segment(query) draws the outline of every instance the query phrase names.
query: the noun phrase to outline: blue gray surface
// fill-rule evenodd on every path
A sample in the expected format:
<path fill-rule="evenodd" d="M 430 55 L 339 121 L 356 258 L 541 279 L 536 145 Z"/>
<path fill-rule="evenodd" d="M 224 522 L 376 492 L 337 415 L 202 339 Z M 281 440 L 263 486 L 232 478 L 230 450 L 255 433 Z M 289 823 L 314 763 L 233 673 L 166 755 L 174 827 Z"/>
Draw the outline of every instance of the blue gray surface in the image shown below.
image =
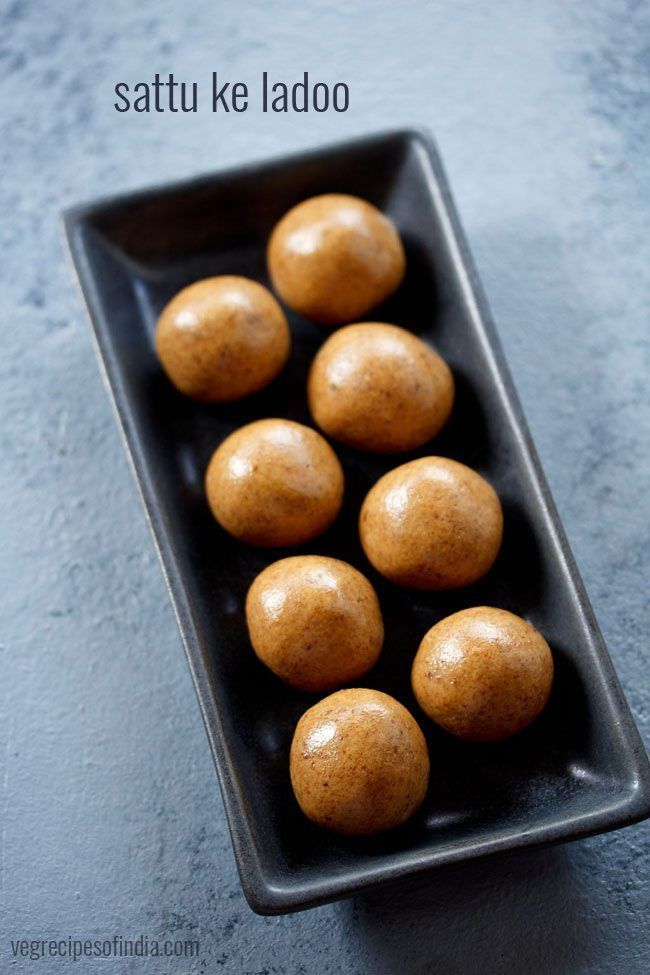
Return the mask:
<path fill-rule="evenodd" d="M 648 741 L 650 693 L 647 675 L 650 435 L 648 384 L 650 281 L 648 133 L 650 7 L 639 2 L 413 2 L 381 8 L 370 0 L 305 4 L 212 2 L 18 2 L 2 3 L 0 119 L 2 281 L 0 567 L 3 755 L 1 970 L 6 972 L 75 970 L 72 962 L 12 960 L 9 939 L 23 937 L 193 937 L 202 943 L 198 961 L 84 961 L 83 971 L 283 975 L 342 973 L 492 973 L 645 975 L 650 966 L 650 830 L 646 824 L 574 845 L 440 873 L 428 880 L 286 918 L 262 919 L 249 912 L 239 888 L 211 758 L 167 598 L 63 255 L 56 214 L 72 202 L 385 127 L 424 124 L 435 132 L 523 403 L 572 546 L 641 731 Z M 213 69 L 234 80 L 255 81 L 263 70 L 289 81 L 303 73 L 351 85 L 351 108 L 346 115 L 261 115 L 118 115 L 112 107 L 115 82 L 149 80 L 156 69 L 207 85 Z"/>

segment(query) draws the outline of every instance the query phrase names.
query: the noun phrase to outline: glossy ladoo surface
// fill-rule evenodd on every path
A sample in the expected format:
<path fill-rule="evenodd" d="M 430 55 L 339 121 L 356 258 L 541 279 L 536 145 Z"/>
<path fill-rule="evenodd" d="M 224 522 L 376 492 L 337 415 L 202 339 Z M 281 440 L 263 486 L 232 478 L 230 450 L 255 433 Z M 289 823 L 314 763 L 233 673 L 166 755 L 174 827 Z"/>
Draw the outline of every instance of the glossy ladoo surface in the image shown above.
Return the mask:
<path fill-rule="evenodd" d="M 504 610 L 490 607 L 476 607 L 463 610 L 440 621 L 431 628 L 422 641 L 412 667 L 412 686 L 420 707 L 432 720 L 459 737 L 478 742 L 500 741 L 524 729 L 538 717 L 548 701 L 553 679 L 553 658 L 547 642 L 537 630 L 520 617 Z"/>
<path fill-rule="evenodd" d="M 426 793 L 430 767 L 426 741 L 415 719 L 397 700 L 382 692 L 360 688 L 340 690 L 321 700 L 302 716 L 295 731 L 290 754 L 291 782 L 299 805 L 309 819 L 328 830 L 349 835 L 369 835 L 393 829 L 409 819 L 422 802 Z"/>
<path fill-rule="evenodd" d="M 368 559 L 381 574 L 397 584 L 417 589 L 441 590 L 463 587 L 477 581 L 492 567 L 500 548 L 503 531 L 503 515 L 498 495 L 483 477 L 467 466 L 444 457 L 425 457 L 405 464 L 389 472 L 374 485 L 363 502 L 359 522 L 361 542 Z"/>
<path fill-rule="evenodd" d="M 263 388 L 273 380 L 285 365 L 290 351 L 291 337 L 284 313 L 271 293 L 255 281 L 237 276 L 226 275 L 198 281 L 181 290 L 165 307 L 158 321 L 156 333 L 156 348 L 161 363 L 169 378 L 179 391 L 193 399 L 203 402 L 227 402 L 240 399 Z"/>
<path fill-rule="evenodd" d="M 432 348 L 407 330 L 390 324 L 373 322 L 355 324 L 337 330 L 322 346 L 315 358 L 309 374 L 308 393 L 310 410 L 316 423 L 328 436 L 358 449 L 387 453 L 410 450 L 424 444 L 438 433 L 449 418 L 454 398 L 454 381 L 449 367 Z"/>
<path fill-rule="evenodd" d="M 320 556 L 307 555 L 287 558 L 271 564 L 254 581 L 247 594 L 246 613 L 249 635 L 256 654 L 278 677 L 295 687 L 311 692 L 328 690 L 356 681 L 376 663 L 382 647 L 384 631 L 380 607 L 374 588 L 359 571 L 341 560 Z"/>
<path fill-rule="evenodd" d="M 344 194 L 328 194 L 305 200 L 286 213 L 273 230 L 268 246 L 267 261 L 272 282 L 281 299 L 293 310 L 320 324 L 335 325 L 358 320 L 392 294 L 401 283 L 405 272 L 405 257 L 402 242 L 393 224 L 380 210 L 364 199 Z"/>
<path fill-rule="evenodd" d="M 301 424 L 282 419 L 264 419 L 249 424 L 233 432 L 215 451 L 208 467 L 205 481 L 207 498 L 214 516 L 224 529 L 241 541 L 260 546 L 283 546 L 301 544 L 321 534 L 330 526 L 338 514 L 343 500 L 344 478 L 341 466 L 331 447 L 316 431 Z"/>

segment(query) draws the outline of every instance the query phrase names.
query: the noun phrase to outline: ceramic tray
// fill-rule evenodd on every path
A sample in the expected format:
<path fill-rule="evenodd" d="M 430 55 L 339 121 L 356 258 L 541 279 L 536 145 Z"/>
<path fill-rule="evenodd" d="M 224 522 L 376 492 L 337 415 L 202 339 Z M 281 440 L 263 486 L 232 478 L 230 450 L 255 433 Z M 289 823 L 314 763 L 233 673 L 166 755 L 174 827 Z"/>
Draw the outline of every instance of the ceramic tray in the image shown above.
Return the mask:
<path fill-rule="evenodd" d="M 166 577 L 218 773 L 242 884 L 252 908 L 261 913 L 280 913 L 303 908 L 448 864 L 503 851 L 575 838 L 625 825 L 648 815 L 650 804 L 648 763 L 551 501 L 455 211 L 439 158 L 428 136 L 415 132 L 395 132 L 77 207 L 63 215 L 67 238 L 90 317 L 96 346 Z M 162 374 L 153 351 L 153 333 L 158 312 L 179 288 L 199 278 L 222 273 L 247 275 L 266 283 L 265 244 L 273 224 L 289 207 L 308 196 L 333 191 L 360 195 L 385 210 L 398 226 L 406 247 L 409 272 L 401 289 L 370 318 L 404 325 L 435 345 L 454 370 L 458 397 L 450 425 L 428 448 L 396 458 L 378 457 L 336 447 L 346 472 L 346 500 L 341 517 L 325 536 L 299 551 L 339 556 L 362 569 L 376 586 L 386 621 L 386 643 L 380 662 L 361 683 L 393 694 L 417 716 L 427 736 L 433 766 L 429 793 L 418 814 L 400 830 L 372 839 L 345 839 L 323 832 L 305 819 L 291 795 L 287 754 L 296 721 L 317 698 L 284 686 L 258 663 L 248 643 L 243 612 L 246 590 L 259 570 L 290 550 L 260 550 L 237 543 L 219 528 L 208 511 L 201 482 L 213 448 L 234 428 L 262 416 L 278 416 L 310 423 L 304 392 L 308 366 L 329 331 L 290 314 L 295 349 L 287 369 L 266 391 L 232 406 L 200 406 L 180 396 Z M 360 549 L 356 527 L 359 505 L 369 486 L 390 467 L 427 452 L 449 456 L 478 469 L 499 491 L 505 514 L 505 541 L 496 565 L 483 582 L 456 593 L 422 593 L 396 589 L 373 572 Z M 522 615 L 543 632 L 554 650 L 557 678 L 546 713 L 526 732 L 501 745 L 476 746 L 453 739 L 425 719 L 410 694 L 410 664 L 423 634 L 440 618 L 465 606 L 491 604 Z"/>

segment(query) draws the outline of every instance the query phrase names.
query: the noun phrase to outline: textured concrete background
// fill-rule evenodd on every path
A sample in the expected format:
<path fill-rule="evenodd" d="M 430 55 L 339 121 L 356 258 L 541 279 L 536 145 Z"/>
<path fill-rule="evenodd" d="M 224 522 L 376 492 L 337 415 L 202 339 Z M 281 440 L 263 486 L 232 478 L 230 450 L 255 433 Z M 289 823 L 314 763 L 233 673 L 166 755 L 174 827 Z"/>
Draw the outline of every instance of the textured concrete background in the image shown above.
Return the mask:
<path fill-rule="evenodd" d="M 380 5 L 370 0 L 239 2 L 145 0 L 2 2 L 0 115 L 2 334 L 1 640 L 4 755 L 2 971 L 69 971 L 73 963 L 14 962 L 8 938 L 124 934 L 199 938 L 203 949 L 199 962 L 82 962 L 83 971 L 181 973 L 434 973 L 645 974 L 650 968 L 649 828 L 643 825 L 579 844 L 448 872 L 424 882 L 286 918 L 260 919 L 250 912 L 240 892 L 208 747 L 171 612 L 62 252 L 56 214 L 71 202 L 383 127 L 424 124 L 435 132 L 547 475 L 634 713 L 647 740 L 650 699 L 646 665 L 650 409 L 647 398 L 650 289 L 648 155 L 650 5 L 633 0 L 412 2 Z M 315 77 L 351 84 L 351 109 L 345 116 L 265 116 L 255 109 L 242 116 L 118 115 L 112 107 L 115 82 L 149 80 L 156 69 L 207 86 L 211 70 L 252 83 L 263 70 L 292 82 L 307 68 Z"/>

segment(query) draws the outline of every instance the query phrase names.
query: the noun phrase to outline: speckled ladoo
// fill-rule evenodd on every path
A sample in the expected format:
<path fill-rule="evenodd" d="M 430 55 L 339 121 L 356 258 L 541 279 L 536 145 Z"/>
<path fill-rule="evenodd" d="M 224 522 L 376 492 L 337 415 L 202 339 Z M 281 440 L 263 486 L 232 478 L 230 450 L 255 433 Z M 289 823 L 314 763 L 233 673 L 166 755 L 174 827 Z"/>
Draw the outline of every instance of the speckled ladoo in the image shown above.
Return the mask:
<path fill-rule="evenodd" d="M 492 567 L 500 548 L 503 530 L 503 516 L 499 498 L 489 483 L 471 468 L 447 458 L 426 457 L 409 462 L 387 473 L 371 488 L 362 505 L 359 522 L 360 538 L 367 557 L 380 573 L 397 584 L 415 589 L 440 590 L 462 587 L 477 581 Z"/>
<path fill-rule="evenodd" d="M 273 286 L 284 302 L 295 311 L 321 324 L 336 325 L 360 319 L 395 291 L 403 279 L 406 265 L 404 250 L 398 233 L 391 221 L 373 205 L 358 197 L 341 194 L 326 194 L 305 200 L 288 211 L 273 229 L 267 249 L 267 263 Z"/>
<path fill-rule="evenodd" d="M 285 546 L 303 543 L 323 533 L 337 517 L 343 500 L 344 474 L 339 461 L 329 444 L 313 429 L 292 421 L 281 419 L 263 419 L 244 426 L 226 438 L 213 454 L 206 473 L 206 494 L 214 517 L 226 531 L 242 541 L 261 546 Z"/>
<path fill-rule="evenodd" d="M 308 555 L 286 558 L 272 564 L 256 577 L 249 590 L 246 601 L 246 617 L 251 643 L 259 659 L 286 683 L 306 691 L 326 691 L 357 680 L 376 663 L 382 647 L 384 632 L 381 612 L 376 594 L 371 584 L 357 569 L 339 559 Z"/>
<path fill-rule="evenodd" d="M 291 339 L 285 315 L 273 295 L 261 285 L 247 278 L 227 275 L 200 280 L 183 289 L 167 304 L 159 318 L 156 333 L 156 347 L 159 359 L 168 377 L 178 390 L 193 399 L 204 402 L 224 402 L 238 400 L 267 386 L 284 367 L 290 353 Z"/>
<path fill-rule="evenodd" d="M 310 409 L 316 423 L 326 434 L 350 446 L 365 450 L 389 453 L 413 449 L 425 443 L 437 434 L 449 418 L 454 398 L 454 381 L 449 367 L 431 347 L 407 330 L 390 324 L 372 322 L 354 324 L 337 330 L 324 344 L 316 355 L 309 375 L 308 394 Z"/>
<path fill-rule="evenodd" d="M 351 835 L 375 834 L 397 827 L 413 815 L 422 802 L 427 790 L 430 766 L 427 746 L 419 725 L 407 709 L 391 696 L 375 690 L 355 688 L 338 691 L 320 701 L 306 712 L 299 721 L 292 742 L 290 757 L 291 782 L 299 805 L 307 817 L 319 825 L 334 832 Z"/>
<path fill-rule="evenodd" d="M 474 741 L 494 742 L 508 737 L 530 725 L 544 708 L 550 695 L 554 669 L 551 651 L 544 637 L 524 619 L 505 610 L 487 607 L 475 607 L 458 612 L 440 621 L 428 631 L 421 643 L 412 667 L 412 687 L 419 704 L 428 716 L 454 735 Z"/>

